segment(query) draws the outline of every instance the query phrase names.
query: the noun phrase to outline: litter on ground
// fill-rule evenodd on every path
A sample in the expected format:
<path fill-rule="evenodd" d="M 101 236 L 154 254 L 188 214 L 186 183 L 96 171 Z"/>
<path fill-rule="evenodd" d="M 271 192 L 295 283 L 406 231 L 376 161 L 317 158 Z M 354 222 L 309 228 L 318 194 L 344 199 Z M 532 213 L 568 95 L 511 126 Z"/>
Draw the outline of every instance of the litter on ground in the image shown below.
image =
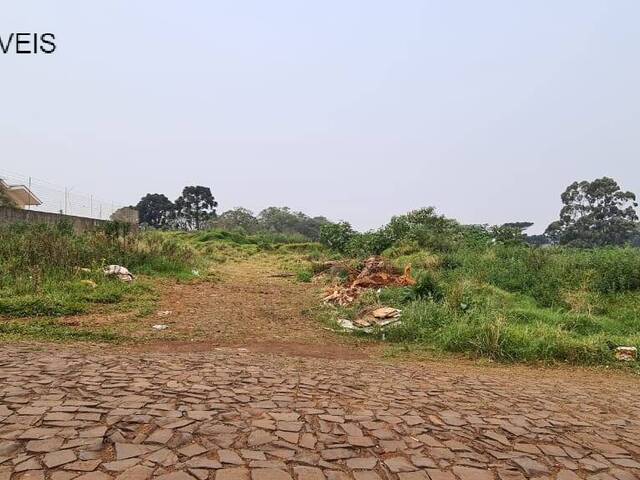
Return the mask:
<path fill-rule="evenodd" d="M 338 325 L 344 330 L 351 331 L 361 331 L 367 333 L 371 333 L 376 328 L 382 328 L 400 323 L 401 310 L 390 307 L 376 307 L 362 310 L 354 320 L 342 319 L 337 320 Z"/>
<path fill-rule="evenodd" d="M 361 289 L 354 287 L 355 288 L 336 285 L 327 290 L 323 299 L 324 302 L 331 303 L 341 306 L 345 306 L 350 304 L 358 297 L 361 292 Z"/>
<path fill-rule="evenodd" d="M 112 276 L 116 277 L 120 280 L 125 282 L 129 282 L 133 281 L 134 277 L 132 273 L 126 268 L 122 266 L 118 265 L 110 265 L 104 268 L 104 272 L 105 276 Z"/>
<path fill-rule="evenodd" d="M 87 286 L 91 288 L 96 288 L 97 286 L 96 282 L 92 281 L 94 280 L 86 279 L 82 279 L 84 280 L 80 280 L 80 283 Z"/>
<path fill-rule="evenodd" d="M 170 327 L 167 326 L 169 325 L 161 324 L 157 324 L 152 326 L 152 328 L 156 330 L 164 330 Z"/>
<path fill-rule="evenodd" d="M 337 322 L 340 327 L 345 330 L 351 331 L 356 330 L 356 328 L 354 324 L 351 320 L 345 319 L 338 319 Z"/>
<path fill-rule="evenodd" d="M 616 348 L 614 354 L 616 359 L 620 361 L 633 361 L 637 360 L 637 347 L 631 347 L 621 346 Z"/>
<path fill-rule="evenodd" d="M 370 313 L 377 319 L 396 318 L 401 315 L 401 310 L 395 308 L 389 307 L 382 307 L 374 310 Z"/>

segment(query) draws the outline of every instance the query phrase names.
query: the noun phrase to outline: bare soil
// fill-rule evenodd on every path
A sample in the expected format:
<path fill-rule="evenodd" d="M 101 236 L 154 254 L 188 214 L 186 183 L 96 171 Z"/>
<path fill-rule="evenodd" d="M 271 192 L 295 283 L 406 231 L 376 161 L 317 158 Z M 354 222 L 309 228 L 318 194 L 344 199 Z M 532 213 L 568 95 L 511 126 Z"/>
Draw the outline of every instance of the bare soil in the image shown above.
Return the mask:
<path fill-rule="evenodd" d="M 295 278 L 279 276 L 282 272 L 278 265 L 258 257 L 251 260 L 226 264 L 218 268 L 219 282 L 179 283 L 164 284 L 158 311 L 147 318 L 139 319 L 131 335 L 146 340 L 132 348 L 142 351 L 177 351 L 182 352 L 205 351 L 228 346 L 246 348 L 256 352 L 271 353 L 283 352 L 306 357 L 353 359 L 366 357 L 380 348 L 376 345 L 339 335 L 322 326 L 311 314 L 311 310 L 318 307 L 321 289 L 315 284 L 298 282 Z M 169 327 L 161 332 L 152 329 L 153 324 L 165 324 Z"/>

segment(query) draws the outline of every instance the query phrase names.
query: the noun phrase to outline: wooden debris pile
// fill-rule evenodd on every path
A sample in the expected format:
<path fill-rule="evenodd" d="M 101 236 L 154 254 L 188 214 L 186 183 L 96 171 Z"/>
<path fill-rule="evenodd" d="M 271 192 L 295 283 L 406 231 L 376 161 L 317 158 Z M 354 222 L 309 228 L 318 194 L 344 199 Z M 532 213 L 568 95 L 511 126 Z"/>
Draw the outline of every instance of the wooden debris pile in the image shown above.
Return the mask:
<path fill-rule="evenodd" d="M 407 266 L 402 273 L 386 262 L 382 257 L 376 256 L 368 258 L 364 263 L 364 266 L 360 272 L 354 272 L 350 271 L 349 285 L 335 285 L 326 290 L 323 301 L 341 306 L 345 306 L 350 304 L 357 299 L 364 289 L 371 288 L 380 288 L 390 286 L 407 286 L 415 284 L 415 279 L 412 277 L 410 264 Z"/>
<path fill-rule="evenodd" d="M 367 333 L 371 333 L 375 327 L 382 328 L 399 323 L 401 315 L 401 310 L 391 307 L 371 307 L 360 312 L 355 320 L 342 319 L 338 319 L 338 325 L 345 330 L 352 331 L 359 330 Z"/>

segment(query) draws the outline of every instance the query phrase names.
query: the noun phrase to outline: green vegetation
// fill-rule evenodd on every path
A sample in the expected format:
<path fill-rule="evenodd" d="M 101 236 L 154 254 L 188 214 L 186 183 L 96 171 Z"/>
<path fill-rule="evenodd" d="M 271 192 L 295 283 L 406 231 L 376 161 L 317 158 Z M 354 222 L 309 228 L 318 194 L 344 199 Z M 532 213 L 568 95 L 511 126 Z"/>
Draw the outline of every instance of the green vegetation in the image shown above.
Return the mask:
<path fill-rule="evenodd" d="M 346 222 L 334 223 L 285 208 L 269 207 L 256 216 L 241 207 L 216 215 L 216 201 L 207 187 L 188 187 L 174 204 L 161 194 L 147 195 L 137 207 L 146 227 L 181 229 L 169 231 L 148 230 L 134 235 L 116 221 L 100 231 L 74 234 L 68 225 L 46 226 L 19 225 L 0 228 L 0 318 L 30 317 L 32 321 L 1 320 L 0 338 L 117 339 L 110 331 L 73 329 L 53 318 L 83 313 L 134 311 L 143 316 L 153 311 L 157 297 L 155 276 L 184 280 L 210 277 L 209 264 L 251 260 L 272 272 L 274 264 L 298 282 L 311 282 L 315 273 L 323 270 L 327 259 L 342 259 L 348 267 L 334 270 L 337 280 L 345 283 L 352 269 L 367 256 L 380 255 L 400 270 L 410 265 L 417 283 L 410 287 L 391 287 L 365 291 L 353 305 L 333 310 L 334 317 L 355 318 L 364 306 L 387 305 L 403 309 L 401 324 L 385 331 L 385 339 L 398 345 L 479 356 L 502 361 L 559 361 L 583 364 L 606 364 L 612 361 L 615 346 L 640 346 L 640 253 L 638 235 L 635 195 L 621 190 L 614 180 L 607 178 L 571 184 L 563 194 L 560 220 L 551 224 L 544 235 L 529 236 L 524 231 L 533 224 L 520 220 L 497 226 L 462 224 L 438 214 L 432 206 L 394 217 L 382 229 L 359 233 Z M 104 265 L 124 265 L 138 277 L 132 284 L 104 277 Z"/>
<path fill-rule="evenodd" d="M 379 253 L 400 269 L 411 263 L 417 282 L 414 287 L 386 288 L 376 295 L 366 294 L 353 306 L 338 313 L 353 317 L 367 304 L 377 303 L 402 308 L 402 324 L 385 332 L 386 340 L 446 351 L 458 352 L 505 361 L 561 361 L 584 364 L 602 364 L 613 360 L 612 349 L 619 345 L 640 347 L 640 250 L 632 247 L 610 247 L 583 249 L 556 246 L 536 247 L 524 243 L 524 239 L 500 229 L 464 226 L 438 215 L 431 207 L 397 217 L 378 231 L 361 234 L 335 224 L 322 231 L 346 255 L 362 257 Z M 340 231 L 346 235 L 347 239 L 336 239 Z"/>
<path fill-rule="evenodd" d="M 0 340 L 7 341 L 28 340 L 53 341 L 77 341 L 100 342 L 112 342 L 119 341 L 120 337 L 107 329 L 81 329 L 61 324 L 52 319 L 32 320 L 28 322 L 12 321 L 4 321 L 0 322 Z"/>
<path fill-rule="evenodd" d="M 149 232 L 133 235 L 123 235 L 122 230 L 113 224 L 109 224 L 104 230 L 79 234 L 74 234 L 69 225 L 62 223 L 55 226 L 21 224 L 0 228 L 0 316 L 11 317 L 46 317 L 79 314 L 112 304 L 119 308 L 137 308 L 148 309 L 148 304 L 155 299 L 154 289 L 145 276 L 169 276 L 183 279 L 190 278 L 197 259 L 193 250 L 158 232 Z M 133 274 L 143 276 L 132 283 L 125 283 L 118 280 L 105 277 L 102 271 L 105 265 L 116 264 L 126 266 Z"/>
<path fill-rule="evenodd" d="M 237 207 L 218 215 L 216 211 L 218 204 L 209 187 L 199 186 L 188 186 L 183 189 L 182 195 L 172 203 L 165 194 L 150 193 L 141 198 L 135 208 L 141 225 L 145 228 L 168 230 L 198 231 L 215 229 L 219 231 L 236 232 L 249 235 L 261 234 L 270 235 L 296 236 L 302 242 L 319 240 L 321 227 L 332 223 L 326 218 L 321 216 L 311 217 L 299 211 L 294 211 L 287 207 L 269 207 L 264 209 L 257 215 L 245 208 Z M 280 243 L 276 238 L 271 238 L 271 243 Z"/>
<path fill-rule="evenodd" d="M 191 248 L 209 261 L 215 263 L 224 263 L 230 261 L 244 260 L 261 253 L 272 253 L 284 260 L 293 258 L 292 253 L 304 254 L 312 258 L 320 257 L 320 251 L 325 249 L 319 244 L 307 241 L 305 237 L 298 234 L 286 234 L 274 232 L 259 232 L 251 235 L 240 230 L 229 231 L 218 229 L 210 230 L 187 232 L 167 232 L 165 236 Z"/>
<path fill-rule="evenodd" d="M 328 252 L 322 245 L 314 242 L 309 242 L 299 234 L 287 234 L 272 232 L 261 232 L 249 234 L 238 229 L 230 231 L 215 229 L 205 231 L 183 232 L 171 232 L 166 234 L 180 243 L 184 243 L 198 252 L 200 256 L 215 265 L 229 262 L 250 260 L 265 261 L 272 265 L 277 265 L 284 272 L 292 272 L 293 277 L 300 282 L 307 283 L 312 280 L 314 273 L 312 269 L 314 262 L 326 257 Z"/>
<path fill-rule="evenodd" d="M 635 194 L 628 191 L 622 191 L 616 181 L 608 177 L 604 177 L 591 182 L 587 181 L 575 182 L 567 187 L 561 198 L 563 205 L 558 220 L 549 225 L 545 233 L 552 241 L 565 245 L 580 247 L 596 247 L 610 245 L 623 245 L 633 240 L 637 233 L 638 216 L 635 209 L 638 205 Z"/>
<path fill-rule="evenodd" d="M 301 282 L 306 283 L 308 283 L 312 281 L 313 276 L 313 272 L 309 270 L 305 269 L 301 269 L 296 272 L 296 279 Z"/>

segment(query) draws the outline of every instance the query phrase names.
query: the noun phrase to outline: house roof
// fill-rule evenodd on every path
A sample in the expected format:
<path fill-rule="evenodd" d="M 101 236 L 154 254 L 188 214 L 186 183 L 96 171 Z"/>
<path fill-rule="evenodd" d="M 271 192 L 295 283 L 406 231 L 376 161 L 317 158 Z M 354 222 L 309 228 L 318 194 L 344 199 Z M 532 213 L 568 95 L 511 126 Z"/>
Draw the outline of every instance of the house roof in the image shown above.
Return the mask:
<path fill-rule="evenodd" d="M 5 192 L 5 194 L 19 206 L 23 207 L 26 206 L 36 206 L 42 204 L 41 200 L 25 185 L 10 185 L 0 178 L 0 189 Z"/>

